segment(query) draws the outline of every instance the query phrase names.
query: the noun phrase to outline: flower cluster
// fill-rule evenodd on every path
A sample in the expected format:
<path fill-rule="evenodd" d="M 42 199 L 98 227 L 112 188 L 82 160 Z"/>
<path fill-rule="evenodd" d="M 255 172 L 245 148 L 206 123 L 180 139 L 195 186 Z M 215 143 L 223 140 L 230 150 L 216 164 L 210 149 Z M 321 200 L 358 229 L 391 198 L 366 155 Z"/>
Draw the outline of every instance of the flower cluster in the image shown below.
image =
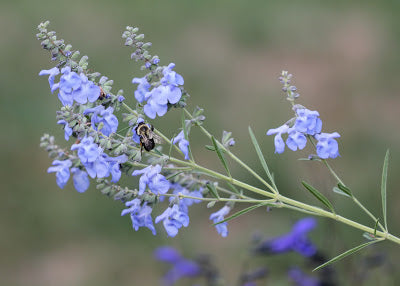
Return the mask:
<path fill-rule="evenodd" d="M 96 85 L 88 79 L 86 75 L 82 73 L 78 74 L 72 71 L 71 72 L 71 67 L 67 66 L 61 69 L 61 75 L 59 83 L 54 83 L 55 77 L 57 75 L 60 73 L 59 69 L 55 67 L 49 70 L 42 70 L 38 75 L 49 75 L 49 82 L 52 93 L 59 88 L 58 96 L 61 102 L 65 106 L 67 105 L 72 106 L 74 101 L 80 104 L 84 104 L 88 102 L 95 102 L 99 98 L 100 94 L 100 87 Z"/>
<path fill-rule="evenodd" d="M 160 79 L 160 83 L 158 86 L 151 89 L 151 85 L 148 81 L 147 77 L 139 78 L 133 78 L 132 83 L 138 84 L 137 89 L 134 94 L 137 101 L 141 103 L 146 102 L 144 106 L 144 112 L 149 118 L 154 119 L 157 115 L 161 117 L 165 115 L 168 109 L 168 104 L 174 104 L 178 103 L 182 95 L 182 91 L 179 86 L 181 86 L 185 83 L 183 77 L 172 70 L 175 66 L 174 62 L 170 64 L 162 70 L 163 77 Z"/>
<path fill-rule="evenodd" d="M 339 157 L 338 142 L 334 139 L 341 136 L 336 132 L 330 133 L 321 133 L 322 127 L 322 122 L 317 111 L 312 111 L 300 105 L 294 105 L 293 107 L 296 117 L 279 127 L 268 130 L 267 135 L 275 135 L 274 141 L 275 147 L 275 153 L 283 153 L 285 148 L 285 143 L 282 137 L 283 134 L 287 134 L 286 146 L 293 151 L 305 149 L 307 138 L 311 136 L 317 140 L 316 149 L 317 155 L 323 159 Z M 287 94 L 287 99 L 293 101 L 300 95 L 294 91 L 297 90 L 295 86 L 290 86 L 290 80 L 292 75 L 284 71 L 279 79 L 284 85 L 283 89 Z"/>

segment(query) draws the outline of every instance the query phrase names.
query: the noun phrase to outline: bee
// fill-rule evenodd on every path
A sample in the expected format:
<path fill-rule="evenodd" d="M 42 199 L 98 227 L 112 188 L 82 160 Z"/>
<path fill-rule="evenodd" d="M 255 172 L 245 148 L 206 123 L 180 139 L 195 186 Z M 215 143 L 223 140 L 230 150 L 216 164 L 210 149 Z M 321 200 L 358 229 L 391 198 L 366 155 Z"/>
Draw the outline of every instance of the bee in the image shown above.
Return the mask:
<path fill-rule="evenodd" d="M 164 142 L 163 141 L 162 138 L 153 132 L 154 131 L 154 127 L 152 125 L 144 123 L 145 122 L 140 122 L 135 129 L 136 133 L 140 138 L 140 142 L 141 150 L 142 152 L 143 148 L 147 151 L 152 151 L 150 150 L 154 149 L 156 143 L 160 144 Z"/>

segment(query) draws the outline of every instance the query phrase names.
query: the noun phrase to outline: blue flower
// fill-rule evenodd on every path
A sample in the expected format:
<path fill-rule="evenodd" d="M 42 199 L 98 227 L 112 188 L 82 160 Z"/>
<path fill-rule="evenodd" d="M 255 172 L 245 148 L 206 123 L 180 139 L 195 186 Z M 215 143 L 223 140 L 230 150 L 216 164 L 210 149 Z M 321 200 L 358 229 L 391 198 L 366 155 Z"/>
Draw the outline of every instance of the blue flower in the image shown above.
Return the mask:
<path fill-rule="evenodd" d="M 168 104 L 167 96 L 163 93 L 166 91 L 164 87 L 163 86 L 159 86 L 153 89 L 148 93 L 147 102 L 143 110 L 146 115 L 147 116 L 152 119 L 155 119 L 157 115 L 161 117 L 161 116 L 165 115 L 168 109 L 168 107 L 167 102 Z"/>
<path fill-rule="evenodd" d="M 53 68 L 49 70 L 43 70 L 39 72 L 39 76 L 45 75 L 49 75 L 49 77 L 48 79 L 51 90 L 52 93 L 57 87 L 57 85 L 55 89 L 53 89 L 54 84 L 54 80 L 55 76 L 59 74 L 60 72 L 58 68 L 56 67 Z"/>
<path fill-rule="evenodd" d="M 165 69 L 164 67 L 163 74 L 164 76 L 161 80 L 161 84 L 167 89 L 164 91 L 167 98 L 170 103 L 173 104 L 177 103 L 180 99 L 182 94 L 181 89 L 177 86 L 179 86 L 184 84 L 184 80 L 182 76 L 171 70 L 175 67 L 175 63 L 170 63 Z"/>
<path fill-rule="evenodd" d="M 121 155 L 117 157 L 111 157 L 107 156 L 106 160 L 109 164 L 109 169 L 112 177 L 111 182 L 115 183 L 118 182 L 121 177 L 122 174 L 120 168 L 120 164 L 125 163 L 128 159 L 129 158 L 125 155 Z"/>
<path fill-rule="evenodd" d="M 279 153 L 279 154 L 284 152 L 285 146 L 284 140 L 282 138 L 282 134 L 284 134 L 288 132 L 289 128 L 289 126 L 285 124 L 275 129 L 269 129 L 266 134 L 269 135 L 277 134 L 276 135 L 274 139 L 275 147 L 275 153 Z"/>
<path fill-rule="evenodd" d="M 172 247 L 165 246 L 163 247 L 159 247 L 154 251 L 154 255 L 157 260 L 164 262 L 171 263 L 175 263 L 182 259 L 182 257 L 180 253 L 174 248 Z"/>
<path fill-rule="evenodd" d="M 121 216 L 123 216 L 127 214 L 130 214 L 131 219 L 133 228 L 134 228 L 136 232 L 141 227 L 146 227 L 150 229 L 155 236 L 156 232 L 155 227 L 154 227 L 151 215 L 152 209 L 150 206 L 148 206 L 146 202 L 141 205 L 141 200 L 139 199 L 134 199 L 132 200 L 125 203 L 125 204 L 128 208 L 129 209 L 125 209 L 121 212 Z"/>
<path fill-rule="evenodd" d="M 58 96 L 61 102 L 64 106 L 68 105 L 72 106 L 74 98 L 73 96 L 73 92 L 79 88 L 81 84 L 81 80 L 80 76 L 76 73 L 75 72 L 71 72 L 71 68 L 69 66 L 65 67 L 61 70 L 62 75 L 60 78 L 60 82 L 54 85 L 52 89 L 56 89 L 59 88 L 59 92 Z"/>
<path fill-rule="evenodd" d="M 156 217 L 155 222 L 156 223 L 163 221 L 163 224 L 165 229 L 170 237 L 174 237 L 177 235 L 178 231 L 182 226 L 187 227 L 189 224 L 189 216 L 185 212 L 181 210 L 177 204 L 176 204 L 171 207 L 168 207 L 160 216 Z"/>
<path fill-rule="evenodd" d="M 307 139 L 303 133 L 299 132 L 294 128 L 289 128 L 287 132 L 288 132 L 288 137 L 286 141 L 287 146 L 293 151 L 295 151 L 298 149 L 297 148 L 301 150 L 302 149 L 306 146 L 307 140 Z"/>
<path fill-rule="evenodd" d="M 86 137 L 82 139 L 80 143 L 71 145 L 71 150 L 75 150 L 78 149 L 78 156 L 83 164 L 87 163 L 91 163 L 95 162 L 102 152 L 102 150 L 98 145 L 94 143 L 94 139 L 91 137 Z"/>
<path fill-rule="evenodd" d="M 146 77 L 142 77 L 144 78 L 133 78 L 132 83 L 134 84 L 138 84 L 136 91 L 134 93 L 136 100 L 141 103 L 142 102 L 146 99 L 145 98 L 146 93 L 148 93 L 151 86 Z"/>
<path fill-rule="evenodd" d="M 315 228 L 316 224 L 316 219 L 309 217 L 300 220 L 294 225 L 292 229 L 289 233 L 263 242 L 256 248 L 256 252 L 261 253 L 270 253 L 274 254 L 285 253 L 291 251 L 295 251 L 299 253 L 304 256 L 309 257 L 316 253 L 316 248 L 307 237 L 308 232 Z"/>
<path fill-rule="evenodd" d="M 323 159 L 331 158 L 335 158 L 339 156 L 338 145 L 337 141 L 333 138 L 337 138 L 340 137 L 340 134 L 336 132 L 332 133 L 326 133 L 316 134 L 315 137 L 318 141 L 318 142 L 316 146 L 316 150 L 319 157 Z"/>
<path fill-rule="evenodd" d="M 142 174 L 139 180 L 139 191 L 138 195 L 143 195 L 147 185 L 151 192 L 157 194 L 164 194 L 168 191 L 170 187 L 170 183 L 164 176 L 160 174 L 162 167 L 158 165 L 153 166 L 151 165 L 141 170 L 135 170 L 132 174 L 132 176 L 136 176 Z"/>
<path fill-rule="evenodd" d="M 62 190 L 68 181 L 70 176 L 70 172 L 69 168 L 72 166 L 72 162 L 69 159 L 61 161 L 62 160 L 54 160 L 52 164 L 53 166 L 48 168 L 47 173 L 56 172 L 56 180 L 57 184 Z"/>
<path fill-rule="evenodd" d="M 73 179 L 74 186 L 77 191 L 81 193 L 85 192 L 89 187 L 90 183 L 87 172 L 84 171 L 79 169 L 80 168 L 71 168 L 71 172 L 74 174 Z"/>
<path fill-rule="evenodd" d="M 73 97 L 75 101 L 81 104 L 84 104 L 88 102 L 94 102 L 99 98 L 100 94 L 100 87 L 96 85 L 91 81 L 89 81 L 87 77 L 82 72 L 80 75 L 81 83 L 79 88 L 73 92 Z"/>
<path fill-rule="evenodd" d="M 185 157 L 185 161 L 189 159 L 189 141 L 185 139 L 183 129 L 177 136 L 172 139 L 172 144 L 174 144 L 178 143 L 179 149 L 181 150 Z"/>
<path fill-rule="evenodd" d="M 203 198 L 202 191 L 201 189 L 192 191 L 190 191 L 187 189 L 178 184 L 171 184 L 171 188 L 174 189 L 172 194 L 179 195 L 183 195 L 200 198 Z M 198 199 L 187 198 L 183 198 L 179 200 L 179 206 L 181 210 L 187 213 L 188 213 L 188 207 L 195 203 L 199 203 L 202 201 Z M 170 197 L 169 201 L 172 203 L 175 199 L 174 197 Z"/>
<path fill-rule="evenodd" d="M 93 108 L 89 108 L 84 111 L 83 114 L 86 115 L 92 113 L 93 113 L 91 119 L 92 126 L 95 130 L 101 131 L 104 135 L 108 136 L 112 133 L 116 132 L 118 127 L 118 119 L 113 113 L 114 110 L 113 107 L 108 107 L 106 110 L 103 105 L 100 105 Z M 102 128 L 98 130 L 98 126 L 101 122 Z"/>
<path fill-rule="evenodd" d="M 225 219 L 223 218 L 229 213 L 231 209 L 229 206 L 226 205 L 218 211 L 210 215 L 209 219 L 213 221 L 213 223 L 217 223 Z M 228 235 L 227 222 L 223 222 L 216 225 L 215 226 L 217 231 L 222 237 L 226 237 Z"/>
<path fill-rule="evenodd" d="M 184 277 L 195 277 L 201 275 L 201 269 L 199 265 L 195 262 L 186 258 L 182 257 L 178 251 L 171 247 L 161 247 L 156 249 L 154 254 L 156 259 L 160 261 L 165 262 L 172 264 L 172 267 L 163 278 L 164 285 L 170 286 L 174 285 L 180 279 Z"/>
<path fill-rule="evenodd" d="M 68 122 L 64 121 L 66 120 L 60 120 L 56 122 L 58 123 L 56 124 L 64 124 L 65 138 L 66 141 L 68 141 L 70 136 L 72 135 L 73 131 L 71 127 L 70 128 Z"/>
<path fill-rule="evenodd" d="M 288 273 L 289 278 L 294 282 L 295 282 L 295 285 L 300 286 L 319 286 L 321 285 L 318 279 L 307 275 L 298 268 L 296 267 L 292 268 L 291 268 Z"/>
<path fill-rule="evenodd" d="M 314 135 L 321 132 L 322 126 L 322 122 L 320 118 L 318 118 L 319 114 L 317 111 L 311 111 L 307 109 L 303 108 L 296 109 L 296 111 L 297 117 L 294 126 L 295 129 L 300 132 L 311 135 Z"/>

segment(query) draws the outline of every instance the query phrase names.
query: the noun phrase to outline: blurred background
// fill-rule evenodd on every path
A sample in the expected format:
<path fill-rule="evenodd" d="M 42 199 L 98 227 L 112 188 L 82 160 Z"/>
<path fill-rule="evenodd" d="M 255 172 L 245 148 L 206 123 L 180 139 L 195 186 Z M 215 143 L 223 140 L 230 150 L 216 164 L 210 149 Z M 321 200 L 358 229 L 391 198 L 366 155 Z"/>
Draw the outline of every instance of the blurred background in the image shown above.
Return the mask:
<path fill-rule="evenodd" d="M 322 3 L 318 1 L 293 2 L 285 1 L 76 1 L 4 1 L 0 2 L 0 112 L 1 140 L 0 261 L 0 285 L 159 285 L 160 278 L 167 269 L 153 259 L 153 250 L 159 245 L 174 245 L 188 258 L 203 253 L 210 254 L 228 285 L 234 285 L 246 262 L 250 268 L 262 264 L 270 269 L 270 278 L 258 285 L 291 285 L 286 276 L 287 266 L 296 264 L 311 272 L 296 255 L 278 258 L 250 259 L 248 252 L 255 233 L 265 238 L 287 233 L 293 222 L 305 215 L 278 209 L 268 213 L 263 208 L 229 222 L 230 236 L 221 239 L 207 217 L 223 205 L 218 205 L 209 211 L 198 205 L 191 208 L 191 224 L 171 240 L 160 227 L 155 237 L 146 229 L 135 232 L 128 217 L 119 217 L 124 205 L 100 194 L 93 186 L 84 194 L 77 193 L 70 183 L 61 191 L 56 184 L 55 176 L 46 172 L 51 163 L 45 151 L 39 148 L 39 140 L 43 133 L 55 134 L 59 144 L 65 144 L 60 126 L 56 125 L 55 112 L 60 106 L 57 96 L 50 93 L 47 78 L 38 76 L 39 70 L 53 67 L 49 54 L 43 50 L 35 37 L 37 24 L 45 20 L 51 20 L 50 29 L 89 57 L 90 67 L 114 80 L 114 91 L 122 88 L 128 101 L 133 102 L 132 77 L 143 77 L 138 64 L 130 59 L 131 50 L 123 46 L 121 35 L 127 25 L 138 26 L 153 45 L 151 52 L 160 56 L 161 64 L 176 63 L 175 70 L 185 78 L 185 87 L 191 95 L 189 109 L 199 106 L 205 109 L 207 129 L 219 137 L 223 130 L 231 131 L 236 141 L 234 152 L 262 174 L 246 128 L 252 126 L 282 193 L 306 202 L 320 205 L 300 185 L 302 179 L 317 187 L 336 205 L 339 213 L 365 223 L 373 224 L 344 198 L 331 192 L 335 182 L 321 164 L 296 160 L 309 154 L 311 148 L 298 153 L 287 151 L 280 155 L 274 154 L 273 138 L 265 135 L 267 129 L 278 127 L 292 115 L 288 102 L 284 98 L 278 78 L 282 69 L 294 74 L 293 82 L 301 96 L 298 102 L 320 112 L 325 132 L 340 132 L 340 157 L 331 162 L 337 172 L 363 203 L 381 218 L 380 181 L 383 160 L 387 147 L 391 150 L 388 186 L 388 221 L 390 232 L 399 235 L 400 170 L 400 99 L 398 80 L 400 73 L 400 3 L 395 1 L 339 1 Z M 339 285 L 361 284 L 359 276 L 365 255 L 382 255 L 383 266 L 368 272 L 368 279 L 360 285 L 394 285 L 400 278 L 393 268 L 400 258 L 400 247 L 386 242 L 335 264 Z M 318 228 L 311 233 L 312 240 L 329 258 L 363 242 L 362 232 L 320 218 Z M 204 144 L 210 144 L 193 128 L 192 150 L 200 163 L 218 170 L 222 169 L 216 155 L 204 150 Z M 152 123 L 171 137 L 180 125 L 180 111 L 175 111 Z M 231 164 L 233 175 L 252 184 L 258 184 L 235 164 Z"/>

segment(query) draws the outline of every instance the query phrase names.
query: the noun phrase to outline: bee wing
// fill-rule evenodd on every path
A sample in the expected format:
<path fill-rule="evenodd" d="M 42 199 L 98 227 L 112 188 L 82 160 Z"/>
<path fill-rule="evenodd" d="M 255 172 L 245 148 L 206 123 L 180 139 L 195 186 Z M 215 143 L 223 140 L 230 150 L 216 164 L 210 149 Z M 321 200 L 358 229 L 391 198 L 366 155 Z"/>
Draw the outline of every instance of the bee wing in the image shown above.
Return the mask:
<path fill-rule="evenodd" d="M 154 133 L 152 135 L 152 139 L 153 139 L 155 143 L 159 144 L 163 144 L 164 142 L 164 140 L 158 135 Z"/>

